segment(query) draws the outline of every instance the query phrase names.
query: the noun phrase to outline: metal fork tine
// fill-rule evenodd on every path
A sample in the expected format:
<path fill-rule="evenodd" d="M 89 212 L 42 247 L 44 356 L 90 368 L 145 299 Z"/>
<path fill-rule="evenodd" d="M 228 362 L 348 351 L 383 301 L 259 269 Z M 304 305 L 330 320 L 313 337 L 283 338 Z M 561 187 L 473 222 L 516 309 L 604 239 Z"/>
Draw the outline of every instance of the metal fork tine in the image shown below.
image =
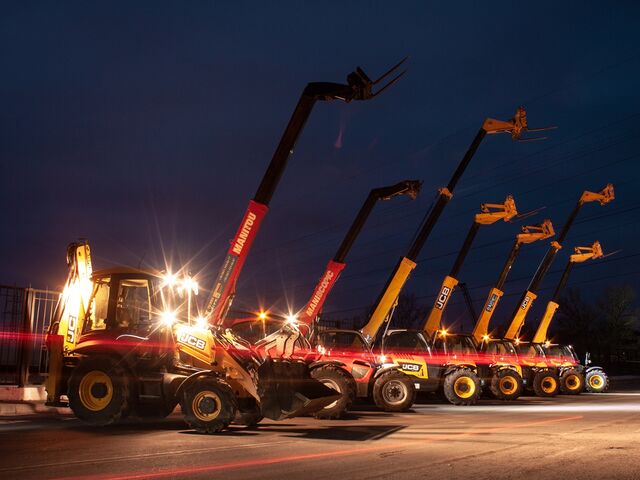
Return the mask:
<path fill-rule="evenodd" d="M 383 92 L 388 88 L 395 83 L 405 74 L 407 70 L 404 70 L 394 78 L 390 81 L 383 87 L 375 93 L 371 95 L 374 97 L 374 98 Z"/>
<path fill-rule="evenodd" d="M 531 128 L 527 128 L 527 131 L 530 132 L 538 132 L 552 130 L 559 128 L 556 126 L 549 126 L 547 127 Z"/>
<path fill-rule="evenodd" d="M 377 79 L 372 83 L 374 85 L 378 83 L 393 72 L 394 71 L 406 61 L 409 57 L 410 56 L 406 56 L 399 62 L 391 68 L 385 73 Z"/>
<path fill-rule="evenodd" d="M 541 137 L 523 138 L 519 138 L 518 141 L 522 143 L 529 142 L 545 140 L 549 137 L 544 136 L 546 137 Z"/>

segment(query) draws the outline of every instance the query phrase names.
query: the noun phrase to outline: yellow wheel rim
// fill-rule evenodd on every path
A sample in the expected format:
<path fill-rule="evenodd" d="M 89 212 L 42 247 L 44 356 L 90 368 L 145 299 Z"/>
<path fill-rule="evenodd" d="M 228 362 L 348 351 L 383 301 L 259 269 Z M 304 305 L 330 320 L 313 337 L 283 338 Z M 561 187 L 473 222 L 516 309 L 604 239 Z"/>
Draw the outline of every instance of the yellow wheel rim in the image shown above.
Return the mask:
<path fill-rule="evenodd" d="M 603 381 L 602 377 L 599 375 L 594 375 L 590 377 L 589 381 L 589 385 L 593 388 L 597 389 L 601 387 L 604 382 Z"/>
<path fill-rule="evenodd" d="M 544 393 L 549 394 L 553 393 L 557 388 L 557 384 L 556 379 L 550 376 L 547 376 L 542 379 L 541 383 L 541 387 Z"/>
<path fill-rule="evenodd" d="M 581 382 L 580 378 L 576 375 L 575 374 L 571 374 L 567 376 L 565 383 L 566 387 L 571 391 L 575 391 L 580 389 L 581 387 Z"/>
<path fill-rule="evenodd" d="M 469 377 L 464 376 L 458 378 L 454 383 L 453 388 L 455 393 L 458 397 L 463 399 L 467 399 L 473 396 L 476 390 L 476 386 L 474 381 Z"/>
<path fill-rule="evenodd" d="M 194 414 L 199 420 L 207 422 L 213 420 L 220 414 L 221 408 L 221 401 L 219 395 L 212 391 L 204 390 L 199 392 L 194 397 L 192 401 L 192 410 Z"/>
<path fill-rule="evenodd" d="M 102 371 L 95 370 L 86 373 L 80 382 L 79 389 L 79 395 L 82 405 L 90 411 L 100 411 L 107 407 L 113 398 L 113 385 L 110 377 Z"/>
<path fill-rule="evenodd" d="M 502 394 L 507 395 L 512 395 L 516 393 L 518 386 L 516 379 L 513 376 L 509 375 L 508 376 L 502 377 L 499 382 L 499 387 Z"/>

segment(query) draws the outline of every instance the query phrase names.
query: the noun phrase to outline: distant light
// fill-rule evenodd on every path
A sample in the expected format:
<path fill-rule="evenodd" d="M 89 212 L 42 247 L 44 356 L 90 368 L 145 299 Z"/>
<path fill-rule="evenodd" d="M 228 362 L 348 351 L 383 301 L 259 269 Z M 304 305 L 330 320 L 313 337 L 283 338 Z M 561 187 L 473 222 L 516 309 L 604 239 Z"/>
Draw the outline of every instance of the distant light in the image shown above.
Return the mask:
<path fill-rule="evenodd" d="M 482 340 L 485 341 L 485 342 L 490 340 L 490 336 L 486 334 L 482 336 Z"/>
<path fill-rule="evenodd" d="M 168 326 L 172 326 L 175 322 L 176 321 L 176 317 L 175 312 L 170 311 L 166 311 L 161 314 L 161 321 L 164 325 Z"/>
<path fill-rule="evenodd" d="M 518 338 L 517 337 L 514 341 L 514 342 L 517 346 L 520 342 L 520 339 Z"/>
<path fill-rule="evenodd" d="M 266 312 L 262 311 L 260 313 L 259 311 L 258 317 L 260 320 L 264 320 L 267 319 L 267 315 Z"/>
<path fill-rule="evenodd" d="M 545 346 L 548 347 L 552 344 L 551 343 L 548 339 L 545 343 Z"/>
<path fill-rule="evenodd" d="M 317 345 L 317 350 L 320 354 L 324 355 L 326 352 L 326 351 L 325 347 L 321 345 Z"/>
<path fill-rule="evenodd" d="M 295 324 L 299 321 L 298 320 L 297 316 L 293 314 L 290 314 L 286 316 L 286 320 L 288 323 Z"/>
<path fill-rule="evenodd" d="M 380 363 L 386 363 L 387 359 L 386 355 L 383 354 L 379 356 L 379 359 Z"/>
<path fill-rule="evenodd" d="M 442 336 L 446 336 L 448 332 L 447 331 L 446 329 L 442 329 L 440 332 L 440 333 Z"/>

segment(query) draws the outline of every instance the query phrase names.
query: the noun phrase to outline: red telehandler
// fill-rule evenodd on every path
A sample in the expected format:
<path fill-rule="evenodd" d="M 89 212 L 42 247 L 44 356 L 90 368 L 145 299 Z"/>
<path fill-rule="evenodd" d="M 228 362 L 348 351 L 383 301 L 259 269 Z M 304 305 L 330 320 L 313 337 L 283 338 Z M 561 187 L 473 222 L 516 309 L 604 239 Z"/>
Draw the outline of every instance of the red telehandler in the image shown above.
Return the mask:
<path fill-rule="evenodd" d="M 347 232 L 335 255 L 328 263 L 324 273 L 320 278 L 308 302 L 299 315 L 290 319 L 290 324 L 283 326 L 287 320 L 261 312 L 258 319 L 244 319 L 234 322 L 233 331 L 241 336 L 245 335 L 260 350 L 271 356 L 283 355 L 311 357 L 315 360 L 310 364 L 311 376 L 341 393 L 341 399 L 316 412 L 316 417 L 330 419 L 340 418 L 350 407 L 355 398 L 368 398 L 374 389 L 383 387 L 378 379 L 387 369 L 380 368 L 368 344 L 358 331 L 335 329 L 325 329 L 318 331 L 316 322 L 328 296 L 345 266 L 346 257 L 378 201 L 388 200 L 394 197 L 405 195 L 415 200 L 420 190 L 421 182 L 413 180 L 407 180 L 394 185 L 371 190 Z M 291 345 L 288 333 L 293 327 L 304 333 L 304 338 L 297 339 L 297 345 Z M 259 326 L 257 335 L 252 335 L 255 325 Z M 283 347 L 288 341 L 290 348 Z M 387 376 L 385 381 L 393 380 Z M 395 408 L 391 404 L 388 409 Z M 270 335 L 266 335 L 268 329 Z"/>
<path fill-rule="evenodd" d="M 377 92 L 373 92 L 372 87 L 396 71 L 406 59 L 406 57 L 375 81 L 371 81 L 362 69 L 358 68 L 347 76 L 347 84 L 321 82 L 308 84 L 302 94 L 259 187 L 253 199 L 251 200 L 225 258 L 205 308 L 204 315 L 210 325 L 222 325 L 235 295 L 236 283 L 261 223 L 268 210 L 268 205 L 273 195 L 297 140 L 316 102 L 323 101 L 341 100 L 346 102 L 372 99 L 398 80 L 406 72 L 401 72 Z"/>
<path fill-rule="evenodd" d="M 187 423 L 198 432 L 211 433 L 223 430 L 235 419 L 245 423 L 253 423 L 263 416 L 277 420 L 314 412 L 337 399 L 336 392 L 310 377 L 305 361 L 260 358 L 242 341 L 221 328 L 225 314 L 231 302 L 239 274 L 298 137 L 316 102 L 335 100 L 368 100 L 379 94 L 403 74 L 397 76 L 375 94 L 371 88 L 381 80 L 371 81 L 360 68 L 347 77 L 347 84 L 329 83 L 311 83 L 305 88 L 266 172 L 234 238 L 207 305 L 205 321 L 192 325 L 190 315 L 176 299 L 172 287 L 173 279 L 155 272 L 126 268 L 111 269 L 91 273 L 89 246 L 85 243 L 72 244 L 68 251 L 69 276 L 49 331 L 48 345 L 50 364 L 47 386 L 48 404 L 61 404 L 63 394 L 68 397 L 69 406 L 80 419 L 95 425 L 110 424 L 130 414 L 160 416 L 167 415 L 180 402 Z M 399 64 L 381 77 L 390 75 Z"/>

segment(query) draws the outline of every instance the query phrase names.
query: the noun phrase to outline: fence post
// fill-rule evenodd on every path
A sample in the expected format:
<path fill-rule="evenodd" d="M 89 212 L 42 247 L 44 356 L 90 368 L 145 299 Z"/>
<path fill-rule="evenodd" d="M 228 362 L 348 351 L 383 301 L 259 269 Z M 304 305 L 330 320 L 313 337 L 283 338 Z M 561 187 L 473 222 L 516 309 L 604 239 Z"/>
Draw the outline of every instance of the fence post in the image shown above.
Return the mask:
<path fill-rule="evenodd" d="M 24 289 L 24 298 L 23 313 L 21 321 L 19 336 L 18 374 L 18 387 L 24 387 L 28 384 L 29 374 L 29 369 L 31 361 L 32 339 L 31 335 L 33 328 L 33 313 L 34 291 L 31 287 Z"/>

